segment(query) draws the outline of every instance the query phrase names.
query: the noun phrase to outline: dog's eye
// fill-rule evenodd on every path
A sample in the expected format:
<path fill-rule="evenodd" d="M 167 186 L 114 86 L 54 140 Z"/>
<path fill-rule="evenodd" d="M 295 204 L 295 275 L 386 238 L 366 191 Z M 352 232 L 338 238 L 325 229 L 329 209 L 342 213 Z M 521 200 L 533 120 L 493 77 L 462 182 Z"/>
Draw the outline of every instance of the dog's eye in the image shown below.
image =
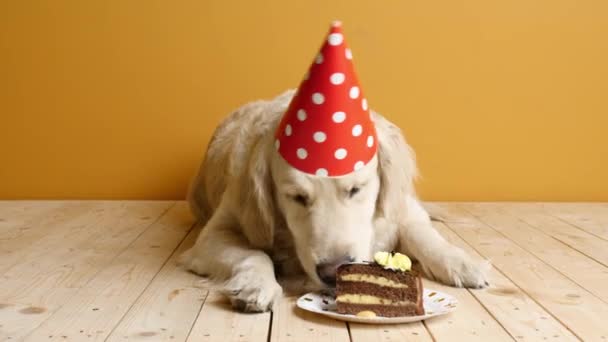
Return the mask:
<path fill-rule="evenodd" d="M 293 200 L 299 204 L 303 206 L 307 206 L 308 204 L 308 200 L 307 196 L 303 195 L 295 195 L 297 196 L 293 196 Z"/>
<path fill-rule="evenodd" d="M 360 191 L 360 188 L 358 187 L 354 187 L 349 190 L 349 198 L 351 198 L 355 195 Z"/>

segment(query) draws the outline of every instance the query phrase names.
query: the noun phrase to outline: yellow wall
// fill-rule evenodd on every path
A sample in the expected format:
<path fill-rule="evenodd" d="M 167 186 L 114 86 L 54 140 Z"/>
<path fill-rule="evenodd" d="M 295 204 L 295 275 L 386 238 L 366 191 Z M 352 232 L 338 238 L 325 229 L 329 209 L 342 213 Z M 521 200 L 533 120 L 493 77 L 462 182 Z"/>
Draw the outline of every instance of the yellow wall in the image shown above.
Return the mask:
<path fill-rule="evenodd" d="M 273 96 L 298 82 L 315 53 L 332 19 L 342 19 L 363 87 L 372 106 L 402 127 L 417 152 L 422 175 L 419 188 L 425 200 L 608 200 L 608 2 L 603 0 L 467 0 L 303 1 L 269 0 L 244 1 L 42 0 L 38 1 L 0 1 L 0 198 L 181 198 L 216 123 L 234 107 L 253 99 Z"/>

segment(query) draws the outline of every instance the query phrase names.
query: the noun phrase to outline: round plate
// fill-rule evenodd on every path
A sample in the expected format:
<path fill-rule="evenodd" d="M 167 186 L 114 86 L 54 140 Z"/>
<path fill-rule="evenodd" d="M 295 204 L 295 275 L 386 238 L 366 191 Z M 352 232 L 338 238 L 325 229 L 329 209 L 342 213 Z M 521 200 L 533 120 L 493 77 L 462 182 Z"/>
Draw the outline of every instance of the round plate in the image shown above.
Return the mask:
<path fill-rule="evenodd" d="M 393 324 L 414 322 L 449 313 L 455 310 L 458 303 L 455 298 L 447 294 L 431 289 L 424 289 L 423 298 L 423 303 L 425 311 L 425 315 L 413 316 L 391 317 L 358 317 L 354 315 L 345 314 L 341 314 L 336 311 L 336 304 L 333 295 L 316 292 L 311 292 L 300 297 L 297 301 L 297 306 L 305 310 L 321 314 L 338 320 L 361 323 L 384 324 Z"/>

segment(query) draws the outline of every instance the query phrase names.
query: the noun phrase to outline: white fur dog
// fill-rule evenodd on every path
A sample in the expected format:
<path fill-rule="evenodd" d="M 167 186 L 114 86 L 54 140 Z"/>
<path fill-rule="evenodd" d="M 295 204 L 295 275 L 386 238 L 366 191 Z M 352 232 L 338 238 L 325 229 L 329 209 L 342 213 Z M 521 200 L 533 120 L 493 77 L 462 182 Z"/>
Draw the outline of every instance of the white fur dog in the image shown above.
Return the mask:
<path fill-rule="evenodd" d="M 450 244 L 432 227 L 430 218 L 416 197 L 413 185 L 416 169 L 413 153 L 398 128 L 377 113 L 372 112 L 378 136 L 379 149 L 374 159 L 359 171 L 337 178 L 316 177 L 299 171 L 288 165 L 274 148 L 274 132 L 294 93 L 290 90 L 272 100 L 253 102 L 242 107 L 232 114 L 216 129 L 198 174 L 191 185 L 188 198 L 192 210 L 203 228 L 194 246 L 182 256 L 182 262 L 190 270 L 225 282 L 225 292 L 235 309 L 254 312 L 267 310 L 283 292 L 274 273 L 295 274 L 303 272 L 318 285 L 331 285 L 335 280 L 335 269 L 343 262 L 370 260 L 374 252 L 395 250 L 407 254 L 419 262 L 426 276 L 450 285 L 479 288 L 487 285 L 485 274 L 487 262 L 473 260 L 460 249 Z"/>

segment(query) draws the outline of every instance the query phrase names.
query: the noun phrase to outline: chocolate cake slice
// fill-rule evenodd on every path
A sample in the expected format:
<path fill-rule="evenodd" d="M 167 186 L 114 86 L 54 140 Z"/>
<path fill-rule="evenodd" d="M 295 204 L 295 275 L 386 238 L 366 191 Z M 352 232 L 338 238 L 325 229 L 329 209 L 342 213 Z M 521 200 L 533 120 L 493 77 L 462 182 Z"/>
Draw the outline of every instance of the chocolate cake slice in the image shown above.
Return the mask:
<path fill-rule="evenodd" d="M 354 263 L 341 265 L 337 270 L 336 279 L 336 297 L 337 311 L 342 314 L 351 314 L 356 315 L 363 312 L 374 312 L 377 316 L 390 317 L 423 315 L 424 311 L 422 298 L 423 290 L 421 278 L 417 272 L 398 268 L 391 268 L 389 264 L 384 266 L 377 263 Z"/>

